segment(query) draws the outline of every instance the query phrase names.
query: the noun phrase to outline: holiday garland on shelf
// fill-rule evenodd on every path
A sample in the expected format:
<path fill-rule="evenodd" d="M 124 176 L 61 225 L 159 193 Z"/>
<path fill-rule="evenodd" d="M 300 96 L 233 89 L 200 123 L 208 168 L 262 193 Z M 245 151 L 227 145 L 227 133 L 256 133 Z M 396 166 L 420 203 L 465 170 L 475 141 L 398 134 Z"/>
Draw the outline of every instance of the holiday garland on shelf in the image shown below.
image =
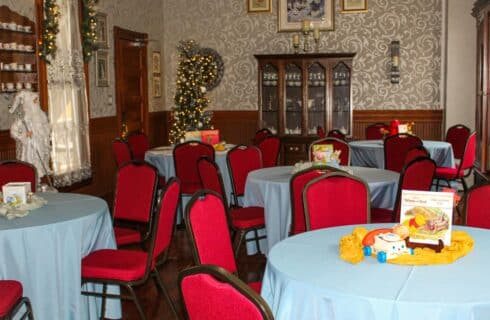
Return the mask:
<path fill-rule="evenodd" d="M 58 5 L 56 4 L 56 0 L 44 0 L 44 17 L 42 25 L 42 35 L 41 39 L 39 43 L 39 56 L 43 59 L 48 63 L 55 58 L 57 48 L 56 43 L 56 38 L 59 31 L 59 17 L 60 13 Z"/>
<path fill-rule="evenodd" d="M 95 5 L 99 0 L 83 0 L 82 13 L 82 29 L 81 31 L 84 62 L 90 61 L 92 54 L 97 48 L 96 41 L 97 41 L 96 28 L 96 21 L 95 14 L 96 16 Z"/>
<path fill-rule="evenodd" d="M 192 40 L 180 42 L 178 48 L 180 55 L 178 66 L 176 86 L 176 92 L 174 100 L 176 105 L 173 109 L 173 115 L 174 121 L 170 130 L 170 143 L 176 143 L 183 142 L 186 131 L 202 130 L 212 128 L 211 121 L 212 113 L 204 110 L 209 105 L 209 100 L 205 96 L 206 92 L 216 87 L 222 78 L 224 68 L 222 60 L 220 56 L 215 50 L 208 48 L 201 48 Z"/>

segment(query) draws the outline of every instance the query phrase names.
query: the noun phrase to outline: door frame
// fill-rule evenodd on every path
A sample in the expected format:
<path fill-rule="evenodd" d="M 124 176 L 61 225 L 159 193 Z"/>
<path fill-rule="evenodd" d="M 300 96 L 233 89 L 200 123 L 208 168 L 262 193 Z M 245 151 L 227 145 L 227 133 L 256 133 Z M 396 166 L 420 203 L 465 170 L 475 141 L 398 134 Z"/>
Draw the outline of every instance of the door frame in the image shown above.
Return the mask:
<path fill-rule="evenodd" d="M 148 94 L 148 71 L 147 52 L 148 34 L 133 31 L 114 26 L 114 62 L 115 78 L 116 112 L 118 132 L 121 132 L 122 124 L 122 118 L 121 105 L 123 92 L 119 89 L 120 83 L 118 79 L 122 78 L 122 71 L 117 67 L 120 60 L 119 51 L 121 47 L 118 40 L 121 39 L 137 42 L 141 45 L 143 52 L 143 59 L 142 63 L 143 69 L 140 76 L 143 78 L 141 91 L 142 93 L 142 99 L 141 116 L 142 126 L 141 128 L 144 133 L 149 134 L 149 117 Z"/>

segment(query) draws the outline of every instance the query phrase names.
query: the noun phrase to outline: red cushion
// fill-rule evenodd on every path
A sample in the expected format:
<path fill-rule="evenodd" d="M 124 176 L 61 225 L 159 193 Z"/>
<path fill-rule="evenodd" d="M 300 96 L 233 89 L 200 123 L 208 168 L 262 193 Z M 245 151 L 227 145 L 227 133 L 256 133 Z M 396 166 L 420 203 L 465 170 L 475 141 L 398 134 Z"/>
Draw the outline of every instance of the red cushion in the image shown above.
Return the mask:
<path fill-rule="evenodd" d="M 381 223 L 392 222 L 392 219 L 393 211 L 389 209 L 379 208 L 371 208 L 371 223 Z"/>
<path fill-rule="evenodd" d="M 261 293 L 262 282 L 258 281 L 260 282 L 254 282 L 248 283 L 248 286 L 253 290 L 259 294 Z"/>
<path fill-rule="evenodd" d="M 265 225 L 264 212 L 264 208 L 260 207 L 245 207 L 243 208 L 234 208 L 230 209 L 230 214 L 233 226 L 239 229 L 246 229 L 255 227 L 259 227 Z"/>
<path fill-rule="evenodd" d="M 0 280 L 0 317 L 6 316 L 11 310 L 22 296 L 23 292 L 22 284 L 20 282 L 13 280 Z"/>
<path fill-rule="evenodd" d="M 458 169 L 456 168 L 442 167 L 437 167 L 436 169 L 435 176 L 436 178 L 440 178 L 450 180 L 458 178 L 462 178 L 464 174 L 463 170 L 460 171 L 458 176 Z"/>
<path fill-rule="evenodd" d="M 141 240 L 141 234 L 138 230 L 130 229 L 131 228 L 114 227 L 115 236 L 116 240 L 116 244 L 119 246 L 124 245 L 140 242 Z"/>
<path fill-rule="evenodd" d="M 139 279 L 144 276 L 147 262 L 147 253 L 142 251 L 121 250 L 109 249 L 102 249 L 91 253 L 82 259 L 82 278 L 87 278 L 110 279 L 124 281 L 130 281 Z"/>

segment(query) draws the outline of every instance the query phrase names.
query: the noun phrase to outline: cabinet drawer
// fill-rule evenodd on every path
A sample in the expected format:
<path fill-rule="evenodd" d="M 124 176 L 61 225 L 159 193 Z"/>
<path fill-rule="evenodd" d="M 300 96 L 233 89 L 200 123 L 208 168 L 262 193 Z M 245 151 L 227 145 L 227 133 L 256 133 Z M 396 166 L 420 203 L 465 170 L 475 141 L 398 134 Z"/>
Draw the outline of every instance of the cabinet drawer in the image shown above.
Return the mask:
<path fill-rule="evenodd" d="M 303 144 L 285 144 L 284 147 L 284 151 L 287 153 L 300 153 L 302 154 L 306 152 L 305 145 Z"/>

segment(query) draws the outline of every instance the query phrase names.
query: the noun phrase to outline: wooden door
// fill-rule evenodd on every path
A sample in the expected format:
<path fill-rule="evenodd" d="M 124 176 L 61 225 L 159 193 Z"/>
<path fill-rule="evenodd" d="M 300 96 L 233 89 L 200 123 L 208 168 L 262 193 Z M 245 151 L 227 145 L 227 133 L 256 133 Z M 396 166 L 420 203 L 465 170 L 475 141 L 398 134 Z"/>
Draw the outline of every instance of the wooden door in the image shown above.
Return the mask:
<path fill-rule="evenodd" d="M 148 95 L 147 72 L 147 34 L 139 33 L 117 27 L 114 27 L 115 55 L 115 73 L 116 95 L 117 114 L 118 124 L 121 135 L 135 131 L 142 131 L 148 134 Z"/>

